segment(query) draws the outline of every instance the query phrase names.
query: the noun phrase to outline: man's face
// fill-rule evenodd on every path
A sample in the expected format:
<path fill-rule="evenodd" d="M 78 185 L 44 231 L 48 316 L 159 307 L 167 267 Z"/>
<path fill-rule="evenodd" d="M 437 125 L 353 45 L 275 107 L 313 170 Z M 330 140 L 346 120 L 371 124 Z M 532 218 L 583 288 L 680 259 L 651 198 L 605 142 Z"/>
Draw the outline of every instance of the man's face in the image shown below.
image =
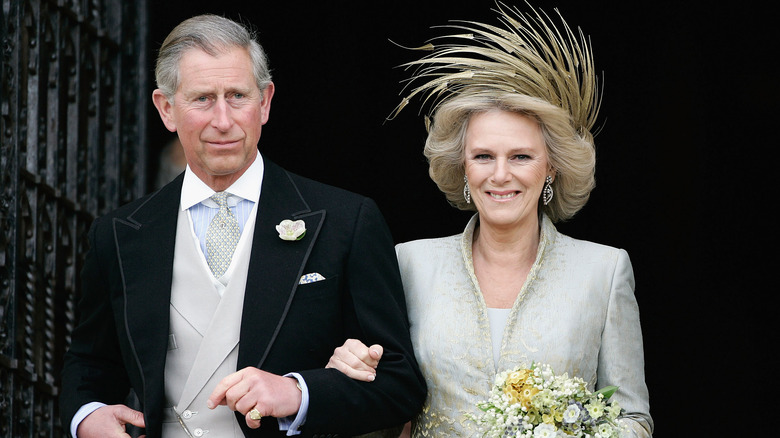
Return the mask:
<path fill-rule="evenodd" d="M 153 99 L 164 123 L 169 130 L 178 133 L 188 163 L 191 169 L 199 178 L 216 191 L 224 190 L 240 177 L 255 159 L 262 126 L 268 121 L 274 85 L 270 84 L 262 93 L 256 84 L 249 55 L 246 50 L 236 47 L 214 57 L 199 49 L 189 49 L 183 56 L 179 64 L 180 80 L 172 105 L 159 90 L 154 90 Z"/>

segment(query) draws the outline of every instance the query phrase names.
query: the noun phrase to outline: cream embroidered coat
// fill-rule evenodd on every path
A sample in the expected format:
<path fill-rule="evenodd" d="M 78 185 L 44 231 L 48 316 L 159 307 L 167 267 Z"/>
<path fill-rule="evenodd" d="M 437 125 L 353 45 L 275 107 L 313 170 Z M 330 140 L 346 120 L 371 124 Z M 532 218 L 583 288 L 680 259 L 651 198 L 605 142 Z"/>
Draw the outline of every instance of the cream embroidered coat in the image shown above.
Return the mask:
<path fill-rule="evenodd" d="M 648 391 L 645 383 L 642 338 L 637 304 L 634 295 L 633 271 L 627 253 L 623 250 L 574 239 L 559 233 L 548 218 L 544 217 L 536 260 L 512 308 L 504 331 L 498 369 L 494 365 L 487 309 L 474 273 L 471 255 L 473 232 L 479 217 L 475 214 L 462 234 L 443 238 L 419 240 L 398 245 L 396 249 L 406 296 L 415 353 L 428 386 L 428 398 L 413 426 L 414 437 L 480 436 L 474 423 L 466 419 L 465 413 L 479 414 L 476 403 L 487 399 L 495 376 L 499 371 L 531 362 L 549 363 L 556 373 L 567 373 L 584 378 L 591 390 L 612 384 L 621 387 L 613 397 L 626 411 L 625 418 L 634 436 L 651 437 L 653 424 L 649 412 Z"/>

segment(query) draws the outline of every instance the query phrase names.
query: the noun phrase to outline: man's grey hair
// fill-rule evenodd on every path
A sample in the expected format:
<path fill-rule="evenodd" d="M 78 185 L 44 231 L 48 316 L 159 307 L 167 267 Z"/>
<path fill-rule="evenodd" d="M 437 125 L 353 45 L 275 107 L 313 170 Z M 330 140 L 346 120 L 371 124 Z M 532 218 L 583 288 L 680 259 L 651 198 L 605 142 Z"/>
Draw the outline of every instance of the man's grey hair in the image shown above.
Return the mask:
<path fill-rule="evenodd" d="M 215 56 L 237 47 L 247 50 L 251 60 L 255 80 L 259 89 L 262 93 L 271 82 L 271 76 L 266 55 L 263 49 L 256 40 L 255 32 L 250 30 L 245 26 L 227 18 L 211 14 L 204 14 L 187 19 L 174 28 L 166 38 L 159 49 L 155 71 L 157 86 L 169 101 L 173 102 L 173 97 L 179 86 L 180 78 L 179 64 L 185 52 L 193 48 L 202 50 L 210 55 Z"/>

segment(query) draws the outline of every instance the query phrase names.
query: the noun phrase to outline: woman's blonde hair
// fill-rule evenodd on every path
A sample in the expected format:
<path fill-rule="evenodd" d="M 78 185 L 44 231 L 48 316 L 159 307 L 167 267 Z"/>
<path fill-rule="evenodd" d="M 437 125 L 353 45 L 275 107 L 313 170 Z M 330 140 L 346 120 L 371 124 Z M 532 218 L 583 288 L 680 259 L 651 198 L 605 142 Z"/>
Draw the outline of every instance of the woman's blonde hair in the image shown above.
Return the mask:
<path fill-rule="evenodd" d="M 464 210 L 475 210 L 474 204 L 466 202 L 463 195 L 465 167 L 465 137 L 469 121 L 473 115 L 493 110 L 500 110 L 520 114 L 535 120 L 538 124 L 544 137 L 549 162 L 556 173 L 552 185 L 554 196 L 548 205 L 538 204 L 553 222 L 569 219 L 585 205 L 595 184 L 595 150 L 591 133 L 587 130 L 583 136 L 574 129 L 570 113 L 539 98 L 487 88 L 469 90 L 453 96 L 439 106 L 434 114 L 424 150 L 429 163 L 429 175 L 454 207 Z"/>

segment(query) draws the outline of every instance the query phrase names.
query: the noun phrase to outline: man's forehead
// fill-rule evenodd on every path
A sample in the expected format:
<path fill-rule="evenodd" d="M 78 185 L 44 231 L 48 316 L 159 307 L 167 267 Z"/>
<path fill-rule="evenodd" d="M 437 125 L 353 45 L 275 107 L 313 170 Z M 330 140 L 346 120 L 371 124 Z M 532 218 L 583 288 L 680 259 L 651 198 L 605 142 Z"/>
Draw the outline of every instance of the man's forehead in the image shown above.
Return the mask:
<path fill-rule="evenodd" d="M 254 73 L 248 54 L 235 51 L 213 56 L 199 49 L 190 49 L 181 57 L 179 73 L 180 85 L 195 86 L 203 86 L 221 84 L 247 88 L 250 84 L 255 84 Z"/>
<path fill-rule="evenodd" d="M 245 60 L 247 63 L 251 64 L 251 58 L 247 49 L 239 46 L 229 45 L 223 46 L 213 46 L 205 47 L 195 46 L 187 48 L 183 51 L 179 61 L 179 64 L 198 59 L 203 60 L 212 60 L 223 59 L 227 57 L 234 57 Z"/>

